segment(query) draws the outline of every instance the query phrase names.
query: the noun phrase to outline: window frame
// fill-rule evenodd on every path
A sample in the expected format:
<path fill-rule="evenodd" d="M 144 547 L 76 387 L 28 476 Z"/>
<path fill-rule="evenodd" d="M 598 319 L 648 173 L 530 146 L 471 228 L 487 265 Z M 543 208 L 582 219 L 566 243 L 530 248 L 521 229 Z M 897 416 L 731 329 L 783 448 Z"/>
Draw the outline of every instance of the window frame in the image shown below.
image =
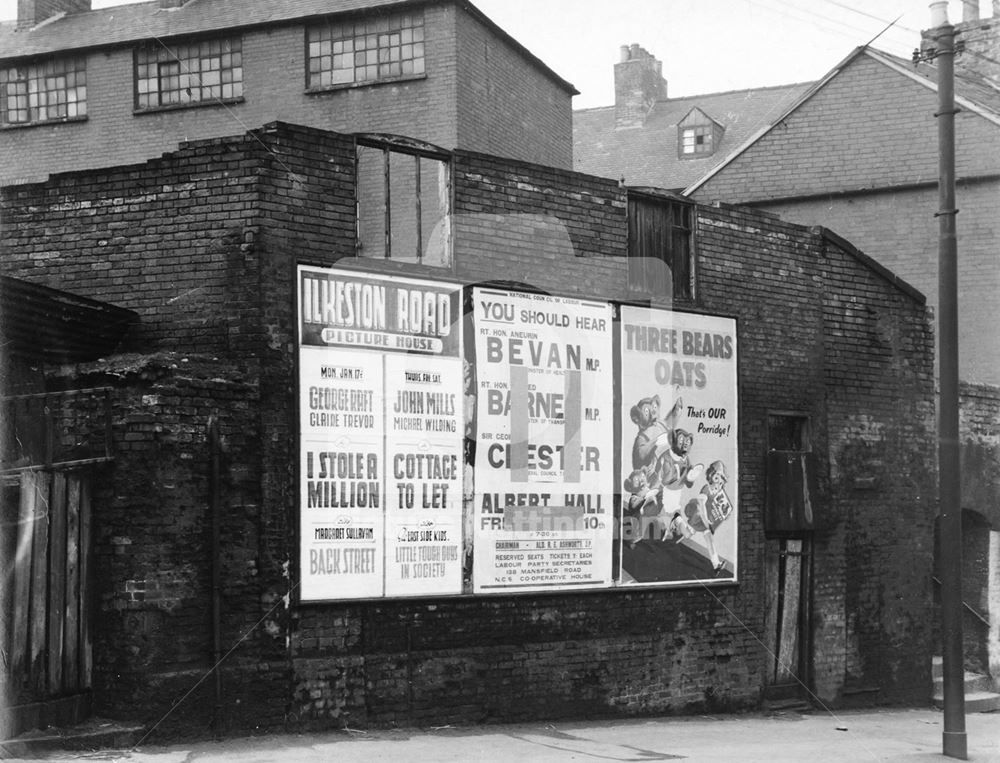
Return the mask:
<path fill-rule="evenodd" d="M 313 94 L 401 81 L 426 78 L 427 46 L 425 17 L 422 8 L 409 11 L 393 13 L 383 16 L 359 16 L 344 18 L 331 18 L 306 26 L 304 30 L 304 84 L 306 93 Z M 344 59 L 353 58 L 355 62 L 348 68 L 334 66 L 338 57 Z M 358 70 L 375 68 L 375 76 L 358 78 Z M 382 73 L 382 68 L 399 66 L 398 73 Z M 336 73 L 351 71 L 351 78 L 337 79 Z M 396 42 L 381 39 L 398 34 L 400 39 Z M 324 68 L 322 63 L 325 58 L 330 59 L 330 69 Z M 321 82 L 325 73 L 329 74 L 329 82 Z M 359 39 L 364 41 L 364 48 L 358 49 Z M 404 71 L 408 62 L 412 65 L 411 71 Z M 313 45 L 320 47 L 314 56 Z M 365 61 L 361 64 L 358 58 L 365 55 Z M 374 61 L 367 60 L 370 54 L 374 54 Z M 349 36 L 347 28 L 353 28 Z M 336 51 L 338 44 L 344 47 Z M 409 32 L 410 40 L 404 39 Z M 323 50 L 326 44 L 330 50 Z M 314 67 L 313 60 L 319 61 Z"/>
<path fill-rule="evenodd" d="M 87 60 L 85 55 L 56 56 L 0 66 L 0 129 L 16 129 L 41 125 L 83 121 L 87 120 Z M 12 112 L 17 115 L 23 113 L 25 118 L 12 121 L 9 117 Z M 11 98 L 15 101 L 14 109 L 10 108 Z M 55 115 L 49 115 L 55 109 Z"/>
<path fill-rule="evenodd" d="M 380 134 L 357 134 L 355 138 L 355 258 L 372 263 L 391 263 L 395 266 L 453 271 L 455 267 L 454 246 L 454 164 L 452 153 L 431 144 L 399 136 Z M 393 154 L 413 157 L 415 161 L 415 177 L 418 185 L 421 177 L 420 164 L 422 160 L 438 161 L 444 166 L 446 187 L 443 196 L 445 207 L 441 216 L 445 225 L 444 260 L 442 264 L 429 264 L 423 261 L 423 220 L 420 189 L 415 192 L 415 215 L 417 251 L 415 263 L 412 258 L 393 258 L 391 237 L 392 225 L 392 178 L 389 167 Z M 362 201 L 360 193 L 359 151 L 363 148 L 381 150 L 383 154 L 382 218 L 383 256 L 364 256 L 362 252 L 364 243 L 362 233 Z"/>
<path fill-rule="evenodd" d="M 153 113 L 169 110 L 206 107 L 242 103 L 245 99 L 245 74 L 242 34 L 175 39 L 164 42 L 154 40 L 133 48 L 133 109 L 135 114 Z M 192 79 L 199 98 L 183 99 L 183 93 L 192 94 Z M 205 75 L 217 72 L 217 81 L 205 82 Z M 176 87 L 163 88 L 163 82 L 173 85 L 172 80 L 176 80 Z M 195 59 L 198 63 L 197 71 L 193 71 L 190 65 Z M 189 54 L 194 51 L 197 55 L 178 56 L 178 51 Z M 227 87 L 231 89 L 230 95 L 225 94 Z M 228 65 L 223 64 L 228 56 Z M 209 61 L 208 69 L 203 65 Z"/>
<path fill-rule="evenodd" d="M 649 189 L 627 189 L 627 285 L 628 291 L 659 302 L 680 303 L 695 303 L 697 295 L 697 208 L 694 202 L 664 191 Z M 657 206 L 667 213 L 662 238 L 668 250 L 654 257 L 647 256 L 638 248 L 655 244 L 656 234 L 646 230 L 641 238 L 639 229 L 643 223 L 639 218 L 653 212 Z M 663 269 L 656 265 L 651 266 L 650 260 L 663 263 L 671 276 L 669 294 L 665 288 L 665 279 L 656 272 Z M 678 253 L 674 247 L 679 237 L 686 238 L 686 252 Z M 676 268 L 678 257 L 683 257 L 683 268 Z"/>
<path fill-rule="evenodd" d="M 694 125 L 681 128 L 680 149 L 683 158 L 689 158 L 709 156 L 715 153 L 714 141 L 715 143 L 714 128 L 710 125 Z M 691 139 L 691 151 L 686 151 L 689 135 Z M 706 139 L 699 143 L 698 137 Z"/>

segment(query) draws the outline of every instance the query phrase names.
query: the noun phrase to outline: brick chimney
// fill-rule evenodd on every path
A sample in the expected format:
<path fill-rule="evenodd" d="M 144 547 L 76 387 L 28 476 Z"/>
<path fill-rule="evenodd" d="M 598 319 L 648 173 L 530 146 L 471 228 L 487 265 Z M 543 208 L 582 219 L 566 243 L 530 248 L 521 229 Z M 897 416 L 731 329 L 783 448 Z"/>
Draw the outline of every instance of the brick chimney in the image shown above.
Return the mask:
<path fill-rule="evenodd" d="M 665 99 L 667 95 L 667 83 L 662 74 L 662 63 L 651 54 L 637 44 L 621 47 L 621 58 L 614 68 L 616 129 L 642 127 L 648 114 L 657 100 Z"/>
<path fill-rule="evenodd" d="M 57 15 L 64 13 L 69 14 L 91 10 L 91 0 L 18 0 L 18 10 L 16 27 L 18 31 L 32 28 L 45 21 Z"/>

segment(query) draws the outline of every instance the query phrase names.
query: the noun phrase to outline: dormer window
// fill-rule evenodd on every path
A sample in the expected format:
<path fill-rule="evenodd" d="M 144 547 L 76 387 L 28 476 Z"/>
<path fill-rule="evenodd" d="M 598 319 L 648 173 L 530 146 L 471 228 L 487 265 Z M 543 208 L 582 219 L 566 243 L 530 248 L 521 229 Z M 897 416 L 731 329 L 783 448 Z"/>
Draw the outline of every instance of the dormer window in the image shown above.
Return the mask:
<path fill-rule="evenodd" d="M 695 107 L 678 125 L 678 156 L 682 159 L 704 158 L 715 153 L 724 133 L 724 127 L 699 109 Z"/>

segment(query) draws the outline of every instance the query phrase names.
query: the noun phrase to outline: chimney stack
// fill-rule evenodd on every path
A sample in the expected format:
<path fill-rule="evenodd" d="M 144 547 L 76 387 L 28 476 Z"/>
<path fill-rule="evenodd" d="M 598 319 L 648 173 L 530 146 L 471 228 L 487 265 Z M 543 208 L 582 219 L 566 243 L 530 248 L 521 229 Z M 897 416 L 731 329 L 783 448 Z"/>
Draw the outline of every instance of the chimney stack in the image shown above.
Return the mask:
<path fill-rule="evenodd" d="M 614 66 L 615 88 L 615 107 L 616 129 L 642 127 L 648 114 L 657 100 L 665 99 L 667 95 L 667 84 L 662 75 L 662 63 L 651 54 L 637 44 L 620 47 L 620 61 Z"/>
<path fill-rule="evenodd" d="M 954 69 L 956 76 L 972 76 L 986 79 L 996 87 L 1000 87 L 1000 0 L 992 0 L 992 18 L 980 18 L 978 0 L 963 0 L 963 20 L 955 25 L 956 39 L 964 43 L 964 50 L 957 54 L 954 61 Z M 936 28 L 922 31 L 921 50 L 936 47 L 934 38 Z M 932 25 L 941 23 L 932 16 Z M 939 3 L 932 3 L 932 13 L 933 7 Z M 942 7 L 946 7 L 946 3 L 941 3 Z"/>
<path fill-rule="evenodd" d="M 91 0 L 18 0 L 18 8 L 16 29 L 19 31 L 33 28 L 43 22 L 60 14 L 71 14 L 91 10 Z"/>

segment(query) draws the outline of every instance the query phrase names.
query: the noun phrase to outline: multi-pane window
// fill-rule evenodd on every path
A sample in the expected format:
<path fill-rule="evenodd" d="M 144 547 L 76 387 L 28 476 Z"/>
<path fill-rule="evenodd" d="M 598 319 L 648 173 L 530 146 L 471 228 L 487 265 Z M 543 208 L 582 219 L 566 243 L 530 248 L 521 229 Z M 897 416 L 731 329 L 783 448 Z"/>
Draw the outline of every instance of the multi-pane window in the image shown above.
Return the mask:
<path fill-rule="evenodd" d="M 422 13 L 394 15 L 326 24 L 307 28 L 307 87 L 311 90 L 331 88 L 340 86 L 423 75 L 425 70 L 424 47 L 424 27 Z"/>
<path fill-rule="evenodd" d="M 167 45 L 155 44 L 137 50 L 135 58 L 136 74 L 136 109 L 146 109 L 240 99 L 243 95 L 242 43 L 240 38 L 206 40 L 182 44 Z"/>
<path fill-rule="evenodd" d="M 86 116 L 86 68 L 84 58 L 62 58 L 36 63 L 0 69 L 0 125 L 8 126 L 67 120 Z"/>
<path fill-rule="evenodd" d="M 359 257 L 389 259 L 394 261 L 443 267 L 451 263 L 450 196 L 450 166 L 446 156 L 413 146 L 402 147 L 383 143 L 359 141 L 357 152 L 357 244 Z"/>
<path fill-rule="evenodd" d="M 713 153 L 713 129 L 710 125 L 685 128 L 682 132 L 682 154 L 687 155 L 700 155 Z"/>
<path fill-rule="evenodd" d="M 693 297 L 694 286 L 693 249 L 692 243 L 694 207 L 691 203 L 674 199 L 630 193 L 628 201 L 628 242 L 629 289 L 665 299 L 689 299 Z"/>

